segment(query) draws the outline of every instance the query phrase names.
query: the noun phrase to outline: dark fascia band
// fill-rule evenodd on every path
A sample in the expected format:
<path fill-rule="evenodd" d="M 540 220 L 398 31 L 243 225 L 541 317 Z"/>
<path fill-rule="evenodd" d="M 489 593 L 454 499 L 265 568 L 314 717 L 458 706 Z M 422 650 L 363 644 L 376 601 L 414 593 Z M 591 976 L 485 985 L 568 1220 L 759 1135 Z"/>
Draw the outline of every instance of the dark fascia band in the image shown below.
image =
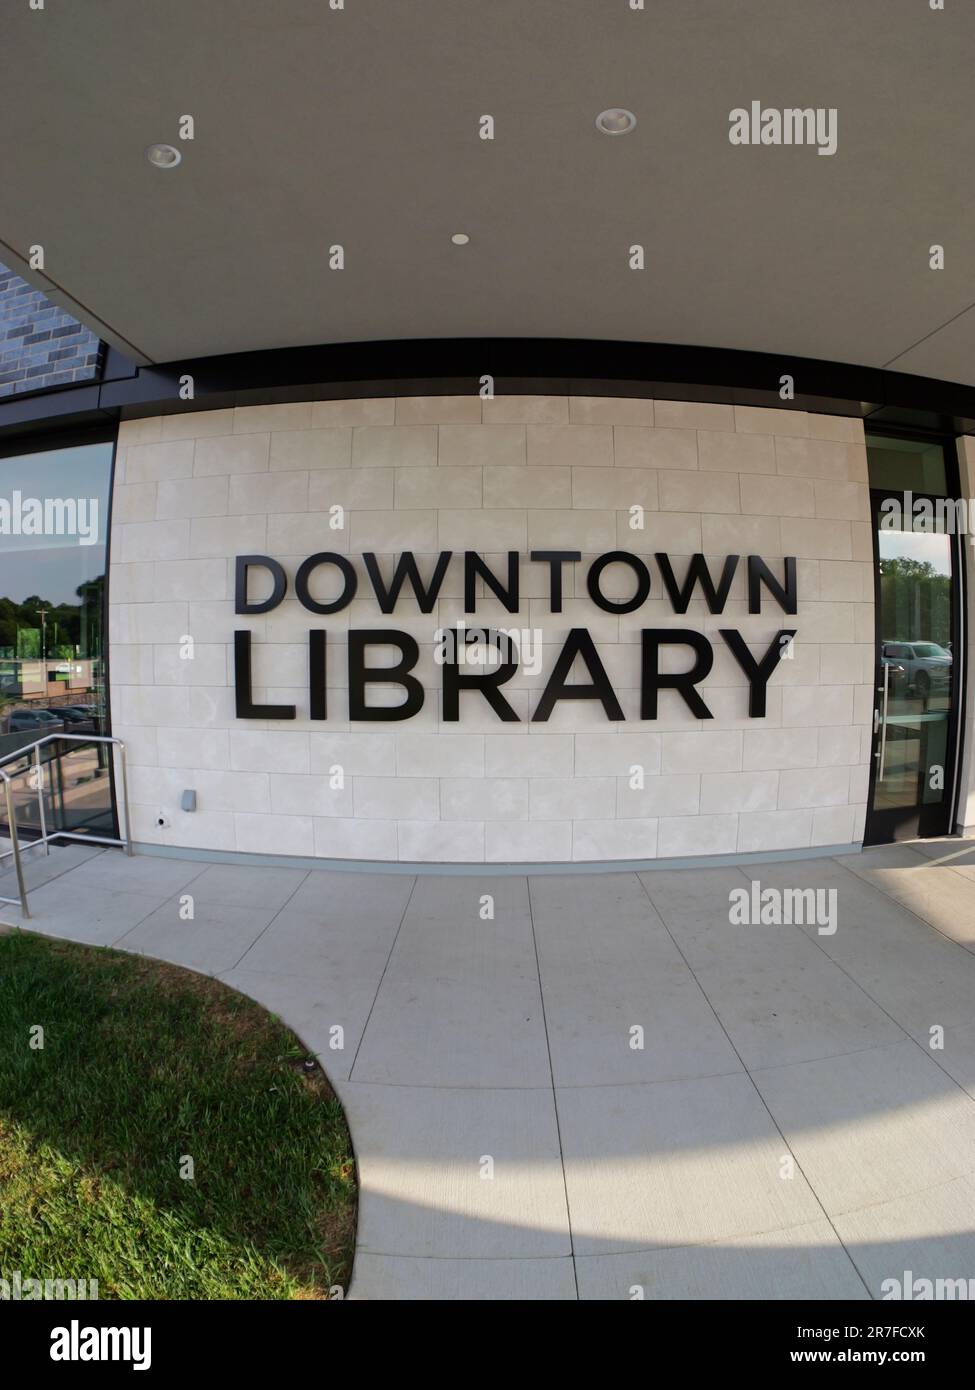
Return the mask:
<path fill-rule="evenodd" d="M 493 394 L 598 395 L 710 402 L 810 411 L 863 418 L 873 428 L 915 429 L 946 434 L 975 433 L 975 387 L 882 370 L 810 359 L 722 349 L 594 340 L 472 338 L 340 344 L 232 354 L 139 368 L 112 349 L 106 355 L 101 382 L 48 390 L 0 402 L 0 435 L 110 423 L 122 419 L 240 406 L 314 400 L 421 395 L 477 395 L 485 375 L 493 378 Z M 795 399 L 783 401 L 779 394 L 782 377 L 793 379 Z M 193 400 L 180 400 L 180 383 L 192 377 Z"/>

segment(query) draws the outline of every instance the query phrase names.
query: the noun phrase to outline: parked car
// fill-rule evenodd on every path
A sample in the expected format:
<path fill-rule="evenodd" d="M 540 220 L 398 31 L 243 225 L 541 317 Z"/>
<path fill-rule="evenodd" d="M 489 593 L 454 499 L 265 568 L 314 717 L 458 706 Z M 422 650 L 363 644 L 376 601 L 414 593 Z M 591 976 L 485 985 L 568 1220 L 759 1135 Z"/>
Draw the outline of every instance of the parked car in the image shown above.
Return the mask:
<path fill-rule="evenodd" d="M 101 707 L 95 704 L 82 704 L 71 707 L 80 713 L 83 718 L 90 721 L 92 733 L 102 735 L 105 731 L 103 725 L 103 713 Z"/>
<path fill-rule="evenodd" d="M 56 707 L 49 707 L 45 712 L 49 713 L 55 718 L 62 719 L 66 732 L 71 733 L 91 732 L 94 728 L 94 720 L 93 715 L 80 706 L 60 706 Z"/>
<path fill-rule="evenodd" d="M 64 722 L 45 709 L 29 707 L 21 707 L 11 710 L 9 728 L 11 732 L 36 731 L 38 737 L 64 731 Z"/>
<path fill-rule="evenodd" d="M 887 642 L 882 643 L 882 664 L 890 668 L 893 685 L 924 699 L 933 689 L 944 689 L 951 681 L 952 655 L 947 649 L 933 642 Z"/>

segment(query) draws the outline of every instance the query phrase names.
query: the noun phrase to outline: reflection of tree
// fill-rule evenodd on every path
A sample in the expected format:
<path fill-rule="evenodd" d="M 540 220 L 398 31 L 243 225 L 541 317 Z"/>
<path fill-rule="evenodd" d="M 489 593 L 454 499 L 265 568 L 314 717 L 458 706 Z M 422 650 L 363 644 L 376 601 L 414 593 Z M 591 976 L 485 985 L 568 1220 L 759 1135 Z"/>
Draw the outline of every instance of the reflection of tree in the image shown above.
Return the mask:
<path fill-rule="evenodd" d="M 8 597 L 0 597 L 0 651 L 25 659 L 40 656 L 41 612 L 44 611 L 49 656 L 88 658 L 101 654 L 104 575 L 80 584 L 76 590 L 78 603 L 54 603 L 34 594 L 17 603 Z"/>
<path fill-rule="evenodd" d="M 951 640 L 950 617 L 951 580 L 949 575 L 938 572 L 930 562 L 904 557 L 882 559 L 880 564 L 881 608 L 883 627 L 881 637 L 886 640 L 915 641 L 930 641 L 946 646 Z"/>
<path fill-rule="evenodd" d="M 16 645 L 18 606 L 9 599 L 4 597 L 0 597 L 0 650 L 8 649 L 12 652 Z"/>

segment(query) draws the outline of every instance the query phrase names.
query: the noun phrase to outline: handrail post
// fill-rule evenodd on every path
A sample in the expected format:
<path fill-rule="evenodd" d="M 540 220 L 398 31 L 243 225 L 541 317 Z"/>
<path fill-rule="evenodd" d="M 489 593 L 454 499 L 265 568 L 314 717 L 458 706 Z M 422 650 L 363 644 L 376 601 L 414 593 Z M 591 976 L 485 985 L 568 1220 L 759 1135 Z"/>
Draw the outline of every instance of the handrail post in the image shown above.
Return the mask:
<path fill-rule="evenodd" d="M 46 815 L 44 803 L 44 790 L 40 746 L 35 744 L 34 753 L 35 771 L 37 782 L 39 821 L 42 840 L 44 844 L 46 856 L 50 856 L 50 846 L 47 839 L 46 820 Z"/>
<path fill-rule="evenodd" d="M 52 775 L 52 802 L 56 817 L 56 823 L 65 828 L 65 808 L 63 770 L 63 754 L 51 756 L 52 765 L 56 772 L 56 795 L 55 791 L 55 779 Z"/>
<path fill-rule="evenodd" d="M 132 857 L 132 841 L 127 783 L 126 758 L 125 744 L 120 740 L 113 740 L 119 751 L 120 778 L 125 822 L 125 849 L 127 856 Z"/>
<path fill-rule="evenodd" d="M 11 779 L 7 774 L 3 773 L 8 826 L 22 912 L 24 919 L 30 919 L 26 886 L 23 873 L 13 800 Z"/>

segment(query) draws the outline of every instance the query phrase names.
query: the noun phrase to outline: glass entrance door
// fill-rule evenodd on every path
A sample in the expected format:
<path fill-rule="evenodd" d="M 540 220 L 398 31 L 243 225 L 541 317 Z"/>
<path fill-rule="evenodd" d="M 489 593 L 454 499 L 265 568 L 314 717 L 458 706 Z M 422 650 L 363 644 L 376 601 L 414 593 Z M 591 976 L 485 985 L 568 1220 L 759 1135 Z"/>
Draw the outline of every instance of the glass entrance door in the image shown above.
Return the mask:
<path fill-rule="evenodd" d="M 946 834 L 950 830 L 955 768 L 956 705 L 959 682 L 954 641 L 958 567 L 956 536 L 946 533 L 944 505 L 939 519 L 938 499 L 909 494 L 909 510 L 905 508 L 905 494 L 874 491 L 872 495 L 876 543 L 877 649 L 875 672 L 873 764 L 865 844 Z"/>

